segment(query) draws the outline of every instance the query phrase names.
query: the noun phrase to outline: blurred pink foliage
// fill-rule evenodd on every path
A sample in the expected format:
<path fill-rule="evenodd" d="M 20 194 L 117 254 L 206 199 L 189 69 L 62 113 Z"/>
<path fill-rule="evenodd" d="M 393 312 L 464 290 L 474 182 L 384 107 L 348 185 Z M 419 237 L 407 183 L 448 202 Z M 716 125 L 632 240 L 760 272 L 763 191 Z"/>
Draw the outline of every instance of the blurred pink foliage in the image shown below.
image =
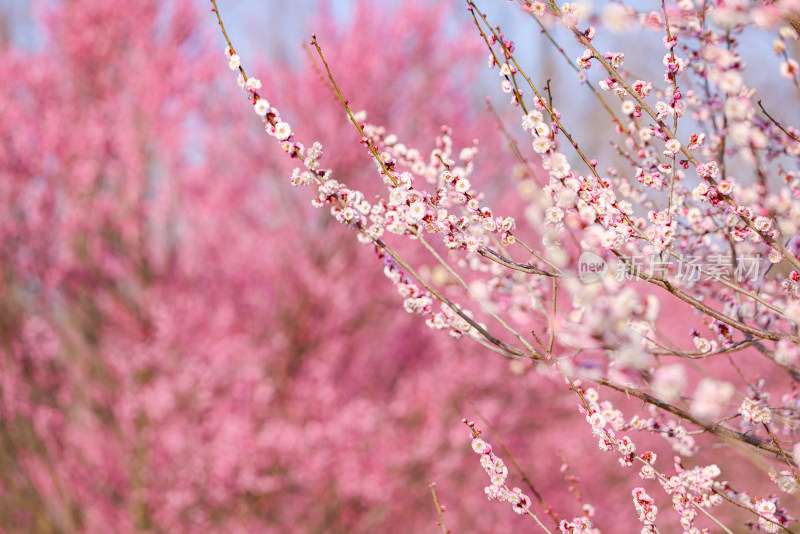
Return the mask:
<path fill-rule="evenodd" d="M 737 6 L 698 6 L 685 2 L 647 14 L 617 5 L 616 27 L 641 25 L 657 34 L 667 25 L 662 44 L 670 51 L 677 42 L 673 30 L 694 44 L 680 48 L 692 61 L 670 52 L 664 57 L 666 89 L 655 92 L 655 108 L 644 100 L 654 85 L 640 80 L 629 87 L 622 53 L 594 49 L 595 27 L 577 30 L 580 9 L 576 5 L 521 1 L 522 9 L 547 18 L 540 30 L 560 21 L 585 48 L 577 63 L 585 70 L 600 62 L 599 88 L 622 100 L 623 123 L 597 92 L 627 150 L 614 144 L 617 154 L 634 165 L 634 173 L 612 167 L 600 172 L 596 160 L 586 158 L 561 121 L 548 82 L 544 95 L 524 76 L 535 96 L 530 103 L 514 88 L 523 74 L 512 55 L 516 45 L 467 2 L 491 52 L 489 68 L 498 67 L 503 92 L 512 93 L 550 179 L 547 186 L 528 177 L 517 186 L 527 225 L 491 213 L 466 177 L 471 175 L 471 153 L 450 152 L 419 167 L 392 135 L 370 124 L 342 100 L 390 194 L 372 203 L 318 165 L 319 149 L 302 146 L 309 139 L 289 126 L 305 121 L 281 116 L 282 105 L 266 101 L 287 93 L 248 78 L 228 37 L 227 59 L 255 110 L 288 155 L 305 158 L 291 182 L 317 187 L 318 203 L 366 243 L 400 263 L 391 233 L 424 242 L 423 234 L 440 234 L 447 249 L 464 252 L 447 256 L 471 277 L 460 296 L 485 308 L 473 315 L 436 292 L 434 286 L 405 265 L 386 271 L 403 296 L 406 309 L 428 316 L 428 325 L 466 334 L 512 359 L 518 372 L 534 369 L 553 378 L 580 376 L 603 387 L 602 395 L 585 383 L 574 389 L 601 451 L 618 454 L 623 469 L 642 461 L 641 479 L 658 481 L 665 491 L 652 498 L 643 487 L 623 489 L 601 463 L 591 466 L 572 424 L 560 425 L 552 403 L 527 398 L 500 408 L 518 407 L 540 426 L 518 435 L 503 429 L 513 439 L 536 440 L 536 452 L 567 446 L 574 470 L 590 481 L 591 502 L 601 503 L 597 517 L 587 508 L 561 523 L 556 514 L 568 513 L 564 501 L 549 509 L 532 486 L 522 489 L 506 486 L 509 468 L 479 440 L 472 443 L 490 479 L 485 491 L 490 500 L 509 501 L 517 513 L 530 514 L 528 490 L 562 532 L 598 532 L 593 525 L 644 523 L 641 533 L 656 532 L 657 509 L 673 507 L 686 534 L 709 532 L 695 525 L 696 516 L 727 501 L 733 505 L 708 517 L 717 524 L 741 508 L 739 520 L 772 533 L 793 520 L 775 489 L 791 495 L 800 483 L 788 450 L 796 436 L 792 414 L 796 405 L 796 305 L 790 303 L 800 275 L 740 278 L 733 284 L 708 276 L 700 283 L 681 274 L 685 257 L 659 275 L 632 262 L 676 253 L 709 260 L 728 248 L 760 262 L 767 253 L 772 263 L 784 261 L 800 269 L 796 251 L 782 243 L 798 228 L 793 215 L 782 217 L 799 182 L 778 164 L 775 172 L 790 186 L 768 193 L 764 165 L 784 153 L 790 162 L 796 151 L 793 134 L 752 114 L 754 91 L 742 89 L 742 65 L 735 52 L 722 52 L 718 45 L 723 38 L 733 48 L 729 27 L 774 26 L 784 17 L 795 27 L 782 27 L 773 46 L 778 56 L 799 30 L 790 5 L 758 7 L 749 20 Z M 524 243 L 517 254 L 552 268 L 565 298 L 557 299 L 543 271 L 497 259 L 490 247 L 512 246 L 519 237 L 541 239 L 547 261 Z M 601 284 L 559 270 L 585 266 L 579 250 L 598 250 L 624 270 Z M 728 443 L 740 442 L 770 455 L 785 470 L 763 469 L 762 459 L 750 455 L 751 465 L 742 468 Z M 720 166 L 742 157 L 763 182 L 757 185 L 725 175 L 717 182 Z M 677 139 L 677 121 L 689 108 L 702 133 L 691 135 L 687 148 Z M 558 149 L 566 138 L 591 172 L 583 176 Z M 512 334 L 501 341 L 472 318 L 497 321 Z M 672 465 L 654 472 L 656 455 L 649 447 L 674 455 Z M 702 30 L 707 10 L 724 30 Z M 557 336 L 556 348 L 544 346 L 535 332 Z M 636 123 L 643 110 L 656 122 L 648 128 Z M 699 80 L 680 80 L 676 76 L 689 66 Z M 627 517 L 616 512 L 626 493 L 629 501 Z M 706 87 L 704 102 L 691 88 L 697 81 Z M 581 134 L 595 134 L 593 122 L 583 121 Z M 793 78 L 791 63 L 782 62 L 782 77 Z M 506 313 L 521 332 L 509 327 L 496 313 Z M 701 180 L 693 191 L 693 177 L 684 182 L 691 167 Z M 521 205 L 502 204 L 503 209 L 519 216 Z M 517 394 L 531 383 L 508 381 Z M 668 202 L 648 189 L 661 191 L 668 182 Z M 480 261 L 477 254 L 503 265 L 508 271 Z M 533 472 L 535 481 L 555 482 L 553 478 Z M 437 183 L 435 193 L 413 182 Z M 778 341 L 774 350 L 752 339 Z M 774 411 L 781 438 L 769 426 Z M 735 475 L 731 482 L 716 479 L 723 473 Z M 720 117 L 736 121 L 729 131 Z M 613 389 L 626 394 L 629 402 L 614 396 Z M 637 431 L 636 441 L 618 433 Z M 674 114 L 674 131 L 663 120 Z M 720 215 L 726 220 L 722 228 L 712 221 Z M 322 57 L 317 36 L 310 43 Z M 436 299 L 450 315 L 436 312 Z M 466 419 L 476 440 L 480 432 Z M 742 294 L 759 304 L 741 303 Z M 529 236 L 532 227 L 544 235 Z M 530 331 L 540 347 L 527 339 Z M 513 470 L 527 479 L 516 463 Z M 701 150 L 707 135 L 713 140 Z M 552 300 L 552 313 L 543 307 Z"/>
<path fill-rule="evenodd" d="M 75 0 L 44 7 L 45 46 L 39 54 L 7 47 L 0 56 L 2 78 L 15 81 L 0 86 L 0 216 L 2 276 L 0 280 L 0 527 L 6 532 L 403 532 L 427 530 L 436 517 L 426 484 L 442 479 L 441 495 L 458 494 L 458 524 L 487 533 L 518 520 L 484 505 L 480 474 L 473 469 L 459 420 L 467 409 L 463 393 L 482 403 L 487 414 L 517 432 L 541 423 L 510 407 L 530 405 L 543 393 L 508 386 L 516 377 L 503 365 L 486 365 L 473 348 L 420 328 L 419 318 L 395 312 L 399 303 L 379 270 L 355 266 L 376 259 L 351 240 L 332 238 L 348 233 L 311 208 L 308 199 L 285 187 L 291 168 L 275 147 L 264 148 L 263 136 L 231 86 L 219 87 L 219 44 L 195 2 L 146 0 L 132 3 Z M 405 2 L 376 17 L 377 4 L 360 1 L 348 28 L 315 27 L 330 42 L 331 58 L 351 99 L 428 151 L 441 124 L 488 134 L 481 140 L 497 154 L 500 140 L 490 117 L 463 107 L 479 48 L 442 35 L 453 11 L 450 3 Z M 282 104 L 328 145 L 328 163 L 349 181 L 370 188 L 373 164 L 355 151 L 335 148 L 357 141 L 332 94 L 305 58 L 299 68 L 280 63 L 263 64 L 269 82 L 297 89 L 283 92 Z M 384 62 L 363 59 L 362 43 L 380 40 L 404 45 L 385 49 Z"/>
<path fill-rule="evenodd" d="M 7 47 L 0 56 L 0 102 L 0 268 L 0 532 L 435 532 L 436 513 L 427 484 L 436 480 L 440 500 L 448 505 L 447 526 L 457 532 L 509 532 L 528 520 L 485 500 L 485 478 L 468 447 L 472 436 L 459 421 L 473 417 L 498 456 L 513 461 L 473 410 L 470 400 L 491 423 L 529 477 L 553 514 L 567 519 L 582 514 L 575 489 L 597 507 L 596 526 L 637 525 L 629 478 L 612 455 L 601 455 L 574 397 L 552 368 L 512 365 L 478 346 L 423 328 L 423 319 L 406 313 L 374 254 L 323 211 L 312 209 L 308 196 L 287 186 L 294 163 L 265 137 L 257 117 L 231 82 L 205 2 L 67 0 L 44 4 L 37 13 L 46 30 L 42 53 Z M 429 153 L 443 124 L 453 128 L 456 147 L 468 146 L 471 132 L 481 133 L 476 167 L 497 210 L 518 215 L 531 200 L 518 192 L 520 175 L 492 116 L 482 111 L 473 84 L 487 53 L 459 2 L 408 0 L 394 4 L 356 0 L 351 20 L 337 27 L 325 1 L 309 26 L 317 33 L 346 99 L 409 144 Z M 381 189 L 380 178 L 310 51 L 296 47 L 297 64 L 273 58 L 252 67 L 303 139 L 320 140 L 337 179 L 372 195 Z M 675 300 L 658 321 L 666 335 L 684 336 L 702 321 Z M 720 358 L 687 378 L 692 390 L 704 372 L 733 381 L 735 370 Z M 543 329 L 548 317 L 525 312 L 511 318 L 521 330 Z M 603 398 L 648 417 L 640 402 L 603 390 Z M 710 447 L 702 449 L 696 460 L 736 466 L 736 454 L 725 459 Z M 636 441 L 659 450 L 670 465 L 670 448 L 656 432 Z M 746 375 L 764 372 L 753 360 L 736 362 Z M 418 249 L 398 243 L 407 260 L 422 256 Z M 598 323 L 620 311 L 610 299 Z M 594 341 L 601 337 L 584 328 L 571 334 Z M 444 293 L 459 294 L 456 284 L 445 282 Z M 594 352 L 579 362 L 591 368 Z M 562 474 L 559 451 L 570 469 Z M 752 468 L 738 471 L 746 481 Z"/>

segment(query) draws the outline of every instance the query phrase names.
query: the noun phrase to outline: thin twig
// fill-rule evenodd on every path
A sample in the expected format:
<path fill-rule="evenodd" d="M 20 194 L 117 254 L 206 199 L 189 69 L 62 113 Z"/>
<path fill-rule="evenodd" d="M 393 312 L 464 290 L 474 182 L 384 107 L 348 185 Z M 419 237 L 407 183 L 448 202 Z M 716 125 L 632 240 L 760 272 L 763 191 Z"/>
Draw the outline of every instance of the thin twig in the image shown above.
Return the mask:
<path fill-rule="evenodd" d="M 452 531 L 446 528 L 443 516 L 443 508 L 439 503 L 435 489 L 436 484 L 432 482 L 429 486 L 435 506 L 438 514 L 439 520 L 437 524 L 441 527 L 443 534 L 448 534 Z"/>
<path fill-rule="evenodd" d="M 758 105 L 764 114 L 783 132 L 788 136 L 795 140 L 795 141 L 800 142 L 800 138 L 785 129 L 780 122 L 779 122 L 768 113 L 763 106 L 761 99 L 758 99 L 757 102 Z"/>
<path fill-rule="evenodd" d="M 617 391 L 641 400 L 688 421 L 721 438 L 731 440 L 740 441 L 755 448 L 778 455 L 780 455 L 780 450 L 767 442 L 747 434 L 737 432 L 720 424 L 713 424 L 702 421 L 689 412 L 654 397 L 639 390 L 620 385 L 602 377 L 589 379 L 600 385 L 606 386 Z"/>
<path fill-rule="evenodd" d="M 521 264 L 506 258 L 497 252 L 487 247 L 483 247 L 477 251 L 480 255 L 494 262 L 517 271 L 523 272 L 529 274 L 534 274 L 551 277 L 557 277 L 562 275 L 560 273 L 547 271 L 531 265 L 529 264 Z"/>
<path fill-rule="evenodd" d="M 524 482 L 536 498 L 538 503 L 544 510 L 554 521 L 558 526 L 558 519 L 552 512 L 551 508 L 547 505 L 540 493 L 536 489 L 533 484 L 531 479 L 518 463 L 511 452 L 506 446 L 490 422 L 480 411 L 468 395 L 464 394 L 465 399 L 479 417 L 489 429 L 493 437 L 493 441 L 497 442 L 514 467 L 520 474 Z"/>

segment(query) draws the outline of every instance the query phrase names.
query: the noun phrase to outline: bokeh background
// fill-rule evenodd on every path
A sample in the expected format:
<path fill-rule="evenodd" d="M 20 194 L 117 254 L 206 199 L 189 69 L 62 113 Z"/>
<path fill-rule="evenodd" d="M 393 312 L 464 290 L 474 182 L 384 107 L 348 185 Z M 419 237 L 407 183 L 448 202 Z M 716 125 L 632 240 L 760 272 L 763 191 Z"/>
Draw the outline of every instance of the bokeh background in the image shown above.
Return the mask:
<path fill-rule="evenodd" d="M 222 38 L 207 2 L 65 0 L 34 3 L 7 0 L 0 4 L 0 419 L 0 530 L 11 533 L 190 532 L 435 532 L 437 516 L 427 484 L 435 481 L 448 526 L 456 532 L 498 533 L 533 527 L 531 521 L 484 497 L 485 477 L 460 419 L 468 416 L 489 432 L 475 408 L 490 422 L 544 499 L 566 519 L 582 513 L 574 487 L 598 508 L 597 524 L 611 532 L 638 532 L 629 476 L 613 455 L 600 455 L 573 397 L 562 383 L 510 364 L 477 346 L 426 329 L 421 318 L 406 314 L 373 253 L 323 211 L 310 207 L 311 193 L 288 186 L 293 164 L 264 132 L 227 66 Z M 441 124 L 452 126 L 457 146 L 481 139 L 476 174 L 489 198 L 507 213 L 524 213 L 526 200 L 517 187 L 523 178 L 483 101 L 492 94 L 510 129 L 520 128 L 488 68 L 482 43 L 460 1 L 317 1 L 269 2 L 219 0 L 219 6 L 246 70 L 264 82 L 263 93 L 293 126 L 299 139 L 325 146 L 324 162 L 341 181 L 374 195 L 381 187 L 373 165 L 302 43 L 315 31 L 341 86 L 353 105 L 424 153 L 432 149 Z M 535 33 L 506 2 L 486 2 L 485 9 L 514 36 L 534 75 L 561 60 L 546 53 Z M 564 107 L 582 117 L 581 98 L 565 91 Z M 607 147 L 607 139 L 588 136 L 588 147 Z M 419 253 L 411 247 L 402 250 L 413 261 Z"/>

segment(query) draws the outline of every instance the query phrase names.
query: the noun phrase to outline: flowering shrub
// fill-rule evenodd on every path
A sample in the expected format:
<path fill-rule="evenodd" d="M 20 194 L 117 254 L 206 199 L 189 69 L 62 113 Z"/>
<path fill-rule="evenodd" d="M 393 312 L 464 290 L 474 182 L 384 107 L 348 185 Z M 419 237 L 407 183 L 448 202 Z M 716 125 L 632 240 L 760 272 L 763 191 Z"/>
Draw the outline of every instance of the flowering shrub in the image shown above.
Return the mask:
<path fill-rule="evenodd" d="M 577 5 L 520 1 L 521 12 L 555 43 L 555 26 L 565 27 L 581 48 L 572 66 L 586 72 L 579 79 L 608 116 L 609 132 L 617 158 L 584 152 L 580 136 L 559 110 L 559 94 L 534 83 L 517 60 L 514 41 L 488 20 L 473 0 L 465 4 L 489 52 L 489 67 L 498 73 L 502 90 L 518 110 L 523 131 L 532 135 L 532 151 L 517 151 L 520 166 L 538 160 L 545 172 L 528 177 L 531 200 L 522 215 L 491 208 L 475 174 L 476 145 L 455 146 L 450 128 L 443 129 L 429 158 L 366 118 L 342 92 L 316 33 L 310 39 L 334 91 L 386 189 L 373 200 L 338 180 L 335 169 L 323 167 L 321 144 L 304 144 L 244 69 L 226 33 L 225 56 L 254 110 L 288 157 L 298 161 L 290 183 L 315 189 L 313 205 L 326 210 L 372 250 L 401 297 L 404 311 L 423 316 L 427 327 L 470 339 L 528 369 L 561 377 L 574 393 L 601 451 L 618 454 L 623 469 L 642 464 L 640 475 L 670 500 L 675 513 L 661 520 L 655 499 L 639 486 L 632 491 L 642 532 L 658 532 L 658 524 L 679 524 L 685 533 L 730 530 L 725 505 L 744 516 L 747 524 L 770 533 L 793 528 L 795 518 L 782 503 L 800 484 L 794 458 L 797 423 L 797 360 L 800 266 L 796 238 L 800 217 L 794 161 L 800 149 L 798 130 L 771 116 L 748 83 L 739 45 L 745 30 L 775 33 L 776 76 L 797 84 L 797 63 L 787 55 L 787 43 L 800 38 L 794 3 L 711 5 L 683 1 L 649 13 L 618 5 L 609 8 L 615 24 L 633 32 L 636 27 L 662 36 L 663 70 L 659 78 L 639 79 L 626 69 L 625 52 L 598 49 L 603 29 L 583 20 Z M 485 494 L 529 515 L 546 530 L 520 489 L 507 489 L 508 470 L 470 423 L 474 448 L 491 479 Z M 704 449 L 715 446 L 739 454 L 763 475 L 723 482 L 718 464 L 697 462 Z M 459 292 L 444 293 L 436 282 L 404 258 L 397 247 L 406 238 L 431 253 L 429 261 L 445 270 Z M 673 467 L 657 467 L 655 452 L 644 451 L 625 433 L 663 436 L 675 459 Z M 632 417 L 587 384 L 644 402 Z M 596 531 L 589 516 L 556 524 L 561 532 Z"/>
<path fill-rule="evenodd" d="M 224 30 L 226 4 L 210 2 L 223 36 L 214 33 L 205 2 L 71 0 L 42 5 L 43 51 L 2 50 L 0 98 L 0 259 L 0 530 L 11 532 L 425 532 L 498 532 L 537 528 L 547 532 L 797 532 L 798 333 L 800 285 L 799 131 L 788 93 L 798 90 L 798 16 L 794 3 L 667 3 L 652 12 L 612 3 L 591 14 L 572 4 L 498 2 L 529 24 L 561 66 L 553 80 L 531 74 L 511 36 L 483 15 L 481 2 L 356 2 L 349 25 L 338 28 L 324 2 L 300 65 L 239 55 L 239 36 Z M 489 104 L 490 114 L 469 106 L 487 54 L 488 72 L 509 104 Z"/>
<path fill-rule="evenodd" d="M 506 390 L 514 375 L 506 366 L 487 369 L 467 345 L 420 331 L 415 316 L 397 313 L 394 296 L 383 288 L 383 271 L 362 271 L 356 265 L 371 258 L 342 228 L 280 183 L 293 166 L 265 148 L 251 108 L 239 105 L 235 85 L 226 82 L 206 4 L 151 1 L 128 3 L 74 1 L 50 3 L 37 13 L 42 27 L 42 50 L 29 52 L 13 46 L 0 50 L 2 77 L 16 82 L 0 86 L 0 129 L 7 142 L 0 145 L 0 266 L 0 530 L 7 532 L 311 532 L 422 531 L 435 518 L 426 486 L 434 477 L 448 480 L 440 495 L 449 502 L 453 485 L 479 484 L 484 474 L 472 471 L 457 424 L 467 406 L 464 392 L 504 428 L 509 442 L 541 424 L 501 409 L 508 403 L 522 405 L 555 393 L 554 388 Z M 365 38 L 410 39 L 416 47 L 438 47 L 440 54 L 420 63 L 399 47 L 389 59 L 394 68 L 434 85 L 424 91 L 400 82 L 359 95 L 381 120 L 391 120 L 402 136 L 427 142 L 424 133 L 447 122 L 460 131 L 492 131 L 493 119 L 463 108 L 477 48 L 438 37 L 452 16 L 452 7 L 407 2 L 389 14 L 385 5 L 362 2 L 348 29 L 321 20 L 351 73 L 341 81 L 346 88 L 385 83 L 385 65 L 346 58 Z M 295 111 L 288 116 L 321 128 L 326 157 L 352 183 L 370 185 L 373 173 L 354 152 L 331 150 L 334 140 L 357 141 L 313 64 L 274 61 L 262 86 Z M 461 521 L 487 531 L 506 514 L 481 511 L 481 489 L 458 500 L 468 508 L 447 522 L 457 528 Z M 498 174 L 507 161 L 500 157 L 485 172 Z M 501 153 L 500 142 L 489 137 L 482 145 Z M 384 26 L 364 24 L 381 16 Z M 282 86 L 303 89 L 280 93 Z"/>

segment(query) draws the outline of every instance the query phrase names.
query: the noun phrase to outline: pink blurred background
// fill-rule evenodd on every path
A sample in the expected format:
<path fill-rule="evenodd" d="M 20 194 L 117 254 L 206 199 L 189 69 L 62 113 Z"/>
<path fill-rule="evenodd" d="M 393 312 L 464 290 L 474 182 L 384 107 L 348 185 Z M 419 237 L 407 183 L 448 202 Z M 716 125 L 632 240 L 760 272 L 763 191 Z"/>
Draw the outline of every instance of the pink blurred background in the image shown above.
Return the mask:
<path fill-rule="evenodd" d="M 289 187 L 292 165 L 262 130 L 226 65 L 223 42 L 207 3 L 187 0 L 123 2 L 74 1 L 6 4 L 0 72 L 0 260 L 0 527 L 3 532 L 435 532 L 437 516 L 427 484 L 435 481 L 448 526 L 456 532 L 498 533 L 533 528 L 529 520 L 483 497 L 484 477 L 461 417 L 473 418 L 500 449 L 469 401 L 487 418 L 548 503 L 567 519 L 581 511 L 560 467 L 559 451 L 581 479 L 580 492 L 598 508 L 597 524 L 610 532 L 639 532 L 629 490 L 636 483 L 612 455 L 601 455 L 571 393 L 560 382 L 517 369 L 480 347 L 425 329 L 422 319 L 406 314 L 374 255 L 324 212 L 311 208 L 309 192 Z M 429 152 L 441 124 L 453 126 L 457 145 L 481 138 L 476 175 L 504 212 L 523 211 L 510 170 L 514 163 L 482 102 L 485 94 L 496 91 L 483 74 L 486 53 L 461 2 L 299 2 L 292 6 L 222 1 L 219 7 L 247 70 L 264 82 L 264 94 L 294 126 L 298 138 L 325 146 L 324 162 L 340 180 L 374 195 L 381 184 L 340 106 L 312 68 L 301 40 L 315 30 L 348 99 L 411 145 Z"/>

